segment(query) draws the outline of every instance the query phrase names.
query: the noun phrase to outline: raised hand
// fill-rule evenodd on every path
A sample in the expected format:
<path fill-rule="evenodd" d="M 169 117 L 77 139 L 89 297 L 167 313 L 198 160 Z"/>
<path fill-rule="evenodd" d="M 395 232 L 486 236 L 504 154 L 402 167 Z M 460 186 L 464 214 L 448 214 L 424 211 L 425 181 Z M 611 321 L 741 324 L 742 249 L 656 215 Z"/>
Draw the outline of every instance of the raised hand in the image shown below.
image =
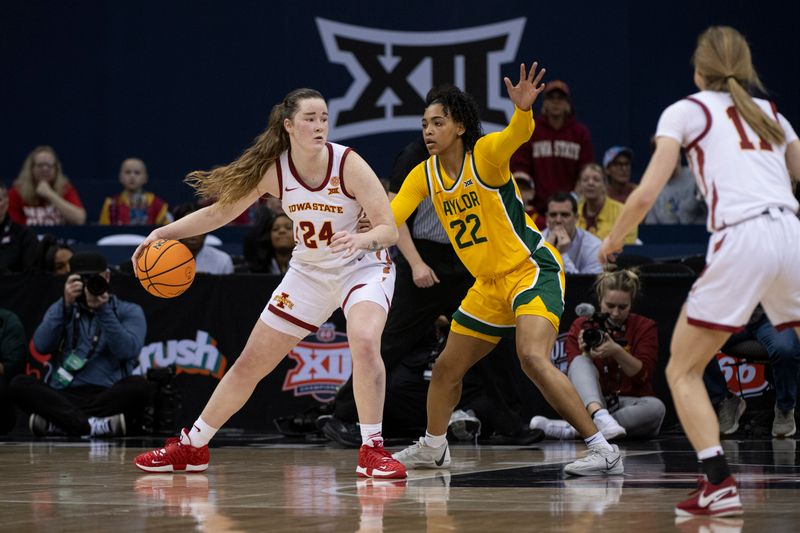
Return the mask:
<path fill-rule="evenodd" d="M 516 107 L 524 111 L 529 110 L 539 94 L 543 91 L 545 86 L 541 82 L 542 78 L 546 71 L 543 67 L 537 74 L 538 62 L 534 62 L 531 66 L 530 72 L 526 72 L 525 64 L 520 64 L 520 76 L 519 81 L 515 86 L 508 77 L 504 77 L 504 82 L 506 86 L 509 97 Z"/>

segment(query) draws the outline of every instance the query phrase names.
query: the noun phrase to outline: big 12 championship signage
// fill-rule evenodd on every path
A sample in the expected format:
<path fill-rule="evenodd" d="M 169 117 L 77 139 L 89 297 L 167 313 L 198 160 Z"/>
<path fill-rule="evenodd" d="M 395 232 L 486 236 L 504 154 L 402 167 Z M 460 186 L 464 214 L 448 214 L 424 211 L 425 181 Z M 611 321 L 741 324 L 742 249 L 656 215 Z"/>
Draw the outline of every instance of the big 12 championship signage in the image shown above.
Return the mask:
<path fill-rule="evenodd" d="M 336 331 L 336 325 L 330 321 L 320 326 L 317 332 L 305 338 L 289 352 L 288 357 L 296 362 L 296 366 L 286 373 L 282 388 L 284 392 L 291 391 L 296 396 L 310 396 L 320 402 L 325 403 L 332 401 L 338 388 L 348 379 L 352 372 L 352 362 L 350 350 L 346 335 Z"/>
<path fill-rule="evenodd" d="M 321 18 L 315 20 L 329 61 L 346 67 L 353 80 L 344 96 L 329 100 L 329 109 L 332 140 L 399 131 L 419 130 L 425 95 L 434 86 L 447 83 L 458 86 L 473 96 L 480 110 L 485 131 L 497 131 L 505 126 L 513 113 L 514 105 L 501 94 L 502 82 L 501 65 L 515 60 L 526 21 L 524 17 L 491 24 L 453 30 L 429 31 L 396 31 L 346 24 Z"/>

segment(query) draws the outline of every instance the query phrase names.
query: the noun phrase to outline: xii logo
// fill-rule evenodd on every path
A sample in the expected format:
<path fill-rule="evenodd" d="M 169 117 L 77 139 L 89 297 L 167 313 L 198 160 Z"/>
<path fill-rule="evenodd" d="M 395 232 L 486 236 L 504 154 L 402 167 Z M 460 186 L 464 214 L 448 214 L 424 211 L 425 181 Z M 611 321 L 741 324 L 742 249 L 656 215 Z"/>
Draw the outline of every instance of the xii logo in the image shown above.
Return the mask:
<path fill-rule="evenodd" d="M 484 129 L 489 132 L 502 129 L 513 112 L 513 104 L 501 95 L 502 82 L 501 65 L 515 60 L 526 19 L 519 18 L 483 26 L 453 30 L 425 32 L 392 31 L 358 26 L 317 18 L 317 24 L 328 59 L 347 68 L 353 80 L 345 95 L 329 101 L 332 141 L 387 132 L 419 129 L 425 95 L 431 87 L 444 83 L 455 84 L 475 97 L 481 112 Z"/>

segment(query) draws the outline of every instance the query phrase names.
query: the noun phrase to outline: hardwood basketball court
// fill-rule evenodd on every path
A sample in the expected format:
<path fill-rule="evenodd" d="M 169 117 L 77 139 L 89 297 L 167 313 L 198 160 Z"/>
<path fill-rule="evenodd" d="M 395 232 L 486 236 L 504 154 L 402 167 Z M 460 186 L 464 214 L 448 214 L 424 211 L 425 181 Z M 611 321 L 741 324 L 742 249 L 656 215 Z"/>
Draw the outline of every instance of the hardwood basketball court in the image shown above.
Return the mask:
<path fill-rule="evenodd" d="M 329 444 L 294 443 L 277 435 L 248 438 L 220 438 L 212 450 L 212 466 L 203 474 L 145 474 L 134 467 L 131 460 L 145 448 L 160 445 L 158 440 L 73 441 L 56 439 L 0 442 L 0 530 L 19 532 L 60 531 L 169 532 L 192 531 L 227 532 L 252 531 L 354 532 L 545 531 L 679 531 L 733 533 L 741 531 L 797 531 L 800 520 L 800 490 L 795 439 L 722 441 L 739 484 L 746 515 L 741 519 L 696 519 L 677 524 L 672 507 L 694 488 L 698 474 L 697 461 L 686 439 L 678 435 L 647 442 L 624 443 L 626 475 L 607 478 L 563 478 L 562 466 L 584 451 L 583 443 L 546 441 L 528 447 L 453 445 L 453 465 L 449 471 L 411 470 L 407 481 L 376 481 L 358 478 L 354 472 L 358 450 L 337 448 Z"/>

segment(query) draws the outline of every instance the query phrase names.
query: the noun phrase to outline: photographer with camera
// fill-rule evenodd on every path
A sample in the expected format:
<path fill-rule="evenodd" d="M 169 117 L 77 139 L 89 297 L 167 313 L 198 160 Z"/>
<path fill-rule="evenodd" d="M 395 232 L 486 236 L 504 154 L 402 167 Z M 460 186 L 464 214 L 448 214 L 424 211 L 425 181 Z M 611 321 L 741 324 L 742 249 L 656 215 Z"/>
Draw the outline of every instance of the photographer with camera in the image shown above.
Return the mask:
<path fill-rule="evenodd" d="M 658 358 L 657 328 L 655 321 L 629 311 L 640 290 L 640 278 L 629 269 L 600 273 L 595 284 L 596 297 L 600 304 L 600 312 L 590 311 L 573 322 L 566 340 L 565 349 L 569 362 L 568 375 L 597 427 L 608 440 L 624 437 L 653 437 L 658 434 L 665 414 L 665 404 L 654 395 L 652 381 Z M 531 426 L 542 429 L 549 438 L 573 439 L 578 433 L 564 421 L 551 420 L 537 416 L 532 419 Z M 582 303 L 584 309 L 593 307 Z"/>
<path fill-rule="evenodd" d="M 42 383 L 32 376 L 17 376 L 11 383 L 12 394 L 19 407 L 30 413 L 29 426 L 34 435 L 66 434 L 73 436 L 118 436 L 126 434 L 126 417 L 139 415 L 151 399 L 152 387 L 143 377 L 131 375 L 144 342 L 146 330 L 145 316 L 141 307 L 110 294 L 110 275 L 105 257 L 96 252 L 78 252 L 70 260 L 70 273 L 65 284 L 63 297 L 49 307 L 33 336 L 33 345 L 39 353 L 52 353 L 52 369 Z"/>

